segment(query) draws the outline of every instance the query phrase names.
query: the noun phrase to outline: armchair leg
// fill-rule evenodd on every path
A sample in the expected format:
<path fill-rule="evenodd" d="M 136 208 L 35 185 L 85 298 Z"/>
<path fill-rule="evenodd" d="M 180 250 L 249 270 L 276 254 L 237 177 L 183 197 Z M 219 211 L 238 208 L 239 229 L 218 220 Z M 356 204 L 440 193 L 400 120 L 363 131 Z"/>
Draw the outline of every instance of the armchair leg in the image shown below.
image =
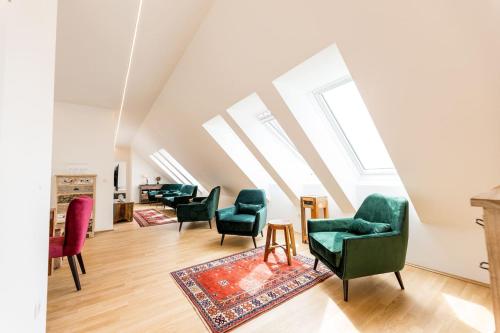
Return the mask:
<path fill-rule="evenodd" d="M 77 256 L 77 259 L 79 263 L 80 268 L 82 272 L 82 274 L 86 274 L 85 268 L 83 260 L 81 253 L 79 253 L 75 256 Z"/>
<path fill-rule="evenodd" d="M 77 291 L 81 290 L 81 287 L 79 279 L 78 272 L 73 256 L 67 256 L 68 261 L 72 274 Z"/>
<path fill-rule="evenodd" d="M 317 270 L 317 266 L 319 261 L 318 258 L 315 258 L 314 265 L 313 269 L 316 271 Z"/>
<path fill-rule="evenodd" d="M 211 220 L 208 220 L 209 225 L 210 229 L 212 229 L 211 224 Z"/>
<path fill-rule="evenodd" d="M 253 243 L 254 243 L 254 247 L 257 248 L 257 246 L 256 242 L 255 237 L 252 237 Z"/>
<path fill-rule="evenodd" d="M 220 245 L 222 246 L 224 240 L 225 234 L 222 234 L 221 242 Z"/>
<path fill-rule="evenodd" d="M 401 288 L 403 290 L 405 289 L 404 286 L 401 276 L 399 271 L 398 271 L 396 272 L 395 273 L 396 277 Z"/>
<path fill-rule="evenodd" d="M 262 230 L 261 232 L 261 236 L 264 237 L 263 232 Z"/>
<path fill-rule="evenodd" d="M 183 222 L 180 222 L 179 231 L 180 233 L 182 226 Z"/>
<path fill-rule="evenodd" d="M 344 301 L 347 302 L 348 302 L 348 282 L 350 281 L 346 280 L 343 280 L 343 289 Z"/>

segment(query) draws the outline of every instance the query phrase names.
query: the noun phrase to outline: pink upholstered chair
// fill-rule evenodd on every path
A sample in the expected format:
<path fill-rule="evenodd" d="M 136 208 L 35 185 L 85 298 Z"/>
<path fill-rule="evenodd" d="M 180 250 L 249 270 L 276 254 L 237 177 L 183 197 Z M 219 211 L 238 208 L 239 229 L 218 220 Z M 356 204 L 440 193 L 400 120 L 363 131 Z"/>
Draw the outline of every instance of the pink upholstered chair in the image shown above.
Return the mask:
<path fill-rule="evenodd" d="M 76 287 L 77 290 L 81 290 L 77 267 L 76 268 L 74 257 L 76 255 L 83 275 L 86 273 L 81 253 L 85 240 L 89 222 L 92 213 L 93 205 L 93 199 L 87 196 L 82 196 L 74 199 L 70 202 L 66 215 L 64 236 L 60 237 L 50 237 L 49 244 L 49 259 L 57 258 L 66 256 L 68 260 Z"/>

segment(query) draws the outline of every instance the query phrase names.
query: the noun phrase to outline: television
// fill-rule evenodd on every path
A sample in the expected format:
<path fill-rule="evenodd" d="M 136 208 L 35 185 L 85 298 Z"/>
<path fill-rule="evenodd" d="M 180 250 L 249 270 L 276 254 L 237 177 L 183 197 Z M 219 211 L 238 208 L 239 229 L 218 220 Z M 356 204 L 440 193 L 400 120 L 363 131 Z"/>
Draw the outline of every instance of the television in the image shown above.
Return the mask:
<path fill-rule="evenodd" d="M 118 181 L 119 169 L 119 165 L 118 163 L 115 167 L 114 172 L 114 185 L 116 192 L 118 189 L 118 185 L 119 187 Z"/>

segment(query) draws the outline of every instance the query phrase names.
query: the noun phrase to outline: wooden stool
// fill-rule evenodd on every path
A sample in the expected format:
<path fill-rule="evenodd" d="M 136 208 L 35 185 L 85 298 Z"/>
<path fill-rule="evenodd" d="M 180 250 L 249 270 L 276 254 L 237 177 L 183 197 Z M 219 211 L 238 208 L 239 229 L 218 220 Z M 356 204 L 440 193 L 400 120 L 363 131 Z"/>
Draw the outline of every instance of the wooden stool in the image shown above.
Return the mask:
<path fill-rule="evenodd" d="M 296 250 L 294 234 L 293 225 L 290 221 L 286 220 L 271 220 L 268 224 L 264 257 L 264 262 L 267 262 L 270 251 L 271 252 L 275 253 L 275 249 L 278 247 L 284 248 L 287 258 L 288 265 L 291 265 L 291 257 L 290 248 L 293 252 L 293 256 L 296 256 Z M 276 243 L 276 230 L 284 230 L 285 240 L 285 245 L 281 245 Z"/>

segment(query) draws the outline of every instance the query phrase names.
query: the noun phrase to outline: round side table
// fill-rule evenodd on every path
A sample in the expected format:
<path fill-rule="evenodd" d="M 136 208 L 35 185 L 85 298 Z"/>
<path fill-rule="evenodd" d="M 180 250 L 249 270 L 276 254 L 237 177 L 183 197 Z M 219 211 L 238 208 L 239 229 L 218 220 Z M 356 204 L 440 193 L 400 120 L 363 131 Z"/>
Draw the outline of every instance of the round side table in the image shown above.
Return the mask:
<path fill-rule="evenodd" d="M 293 256 L 296 256 L 296 250 L 294 234 L 293 225 L 289 220 L 272 220 L 268 222 L 268 226 L 266 238 L 266 242 L 264 256 L 264 262 L 267 262 L 270 251 L 271 252 L 275 253 L 275 249 L 279 247 L 285 250 L 287 258 L 288 265 L 291 265 L 291 251 L 293 251 Z M 283 230 L 285 238 L 285 244 L 283 245 L 276 242 L 276 230 Z"/>

